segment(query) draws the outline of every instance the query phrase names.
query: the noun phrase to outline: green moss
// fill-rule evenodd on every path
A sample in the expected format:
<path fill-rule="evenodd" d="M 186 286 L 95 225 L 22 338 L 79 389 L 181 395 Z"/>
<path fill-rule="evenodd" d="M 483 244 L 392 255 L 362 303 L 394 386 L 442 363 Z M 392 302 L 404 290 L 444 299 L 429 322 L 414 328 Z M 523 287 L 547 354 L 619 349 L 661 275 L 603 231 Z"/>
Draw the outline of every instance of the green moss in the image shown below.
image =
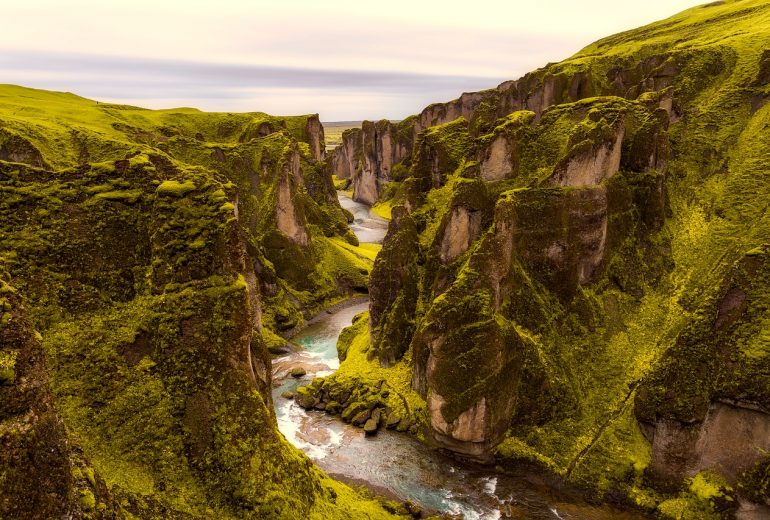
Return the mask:
<path fill-rule="evenodd" d="M 512 464 L 530 464 L 555 473 L 559 474 L 559 468 L 554 462 L 543 455 L 537 450 L 531 447 L 516 437 L 508 436 L 495 448 L 497 456 Z"/>
<path fill-rule="evenodd" d="M 715 473 L 707 472 L 701 472 L 689 480 L 689 488 L 682 492 L 679 497 L 663 501 L 657 508 L 663 518 L 691 520 L 702 518 L 707 519 L 717 519 L 730 517 L 734 514 L 735 500 L 732 490 L 726 483 L 723 477 Z"/>
<path fill-rule="evenodd" d="M 165 181 L 158 186 L 156 193 L 160 196 L 167 196 L 182 197 L 186 194 L 196 189 L 195 183 L 191 181 L 180 182 L 171 180 Z"/>
<path fill-rule="evenodd" d="M 338 341 L 337 349 L 342 362 L 339 369 L 325 380 L 324 385 L 331 387 L 338 386 L 354 393 L 346 405 L 349 412 L 356 411 L 350 404 L 362 399 L 361 394 L 362 389 L 376 388 L 389 390 L 388 396 L 383 398 L 380 392 L 377 398 L 381 400 L 398 415 L 403 418 L 411 418 L 423 424 L 426 420 L 426 402 L 411 387 L 410 383 L 412 367 L 411 359 L 407 358 L 402 359 L 391 368 L 382 368 L 377 359 L 373 359 L 369 354 L 371 350 L 369 331 L 369 317 L 366 313 L 356 317 L 353 325 L 343 330 Z"/>
<path fill-rule="evenodd" d="M 13 350 L 9 351 L 4 351 L 0 352 L 0 385 L 12 385 L 15 381 L 15 370 L 16 360 L 18 356 L 18 351 Z M 0 318 L 0 323 L 2 323 L 2 318 Z"/>
<path fill-rule="evenodd" d="M 96 498 L 90 490 L 82 490 L 78 502 L 80 506 L 84 511 L 89 512 L 94 510 L 96 506 Z"/>
<path fill-rule="evenodd" d="M 370 287 L 373 302 L 371 306 L 373 335 L 375 339 L 373 346 L 372 356 L 377 356 L 383 367 L 395 364 L 407 351 L 415 324 L 415 315 L 418 293 L 418 258 L 417 229 L 414 221 L 401 206 L 395 211 L 389 228 L 385 244 L 377 256 L 372 271 Z"/>
<path fill-rule="evenodd" d="M 390 220 L 392 217 L 391 212 L 392 214 L 393 205 L 392 201 L 381 201 L 374 205 L 371 210 L 374 214 L 386 220 Z"/>
<path fill-rule="evenodd" d="M 100 192 L 95 195 L 95 198 L 111 201 L 126 202 L 124 203 L 132 204 L 136 202 L 143 192 L 142 190 L 132 190 L 128 191 L 112 191 Z"/>
<path fill-rule="evenodd" d="M 708 507 L 699 501 L 688 498 L 673 498 L 662 502 L 658 507 L 659 514 L 664 518 L 675 520 L 717 520 L 721 517 Z"/>
<path fill-rule="evenodd" d="M 335 190 L 343 192 L 346 192 L 346 190 L 349 190 L 351 182 L 350 179 L 343 179 L 333 176 L 333 181 Z"/>
<path fill-rule="evenodd" d="M 94 464 L 72 473 L 79 489 L 88 490 L 94 498 L 90 514 L 99 515 L 106 508 L 105 491 L 118 498 L 128 516 L 140 518 L 266 518 L 311 517 L 315 508 L 330 518 L 350 516 L 358 505 L 376 518 L 389 516 L 378 504 L 341 485 L 347 500 L 339 507 L 321 488 L 322 475 L 278 434 L 269 404 L 268 385 L 253 375 L 270 362 L 254 319 L 260 292 L 268 347 L 286 343 L 274 332 L 345 296 L 355 287 L 364 289 L 377 247 L 355 247 L 327 171 L 310 157 L 310 148 L 294 138 L 307 138 L 306 118 L 261 118 L 282 128 L 264 137 L 245 135 L 259 114 L 207 114 L 193 110 L 158 111 L 103 105 L 75 96 L 0 86 L 0 121 L 14 135 L 0 137 L 0 146 L 23 163 L 0 162 L 0 229 L 5 238 L 0 246 L 0 269 L 15 279 L 41 331 L 54 378 L 54 402 L 68 429 L 68 436 Z M 276 234 L 276 196 L 283 169 L 288 167 L 297 213 L 310 238 L 308 247 L 291 244 Z"/>

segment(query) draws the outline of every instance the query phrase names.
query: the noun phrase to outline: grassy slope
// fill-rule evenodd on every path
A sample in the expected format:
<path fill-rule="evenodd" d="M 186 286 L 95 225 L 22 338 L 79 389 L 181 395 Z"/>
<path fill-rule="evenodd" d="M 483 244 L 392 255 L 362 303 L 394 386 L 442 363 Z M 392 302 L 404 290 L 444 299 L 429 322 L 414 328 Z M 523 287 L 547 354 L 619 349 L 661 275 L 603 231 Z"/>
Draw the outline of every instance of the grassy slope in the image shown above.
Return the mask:
<path fill-rule="evenodd" d="M 612 336 L 607 350 L 597 359 L 590 335 L 569 365 L 582 367 L 576 382 L 586 391 L 584 405 L 587 410 L 606 409 L 607 388 L 627 386 L 645 375 L 693 316 L 699 299 L 719 285 L 724 272 L 746 252 L 770 240 L 768 205 L 770 198 L 770 149 L 760 130 L 770 124 L 770 104 L 752 114 L 748 87 L 754 83 L 762 54 L 770 37 L 770 6 L 760 1 L 743 1 L 703 8 L 697 7 L 656 24 L 601 40 L 578 53 L 567 64 L 591 63 L 593 73 L 600 77 L 612 58 L 637 58 L 654 55 L 693 52 L 696 56 L 681 73 L 677 90 L 683 100 L 684 118 L 670 127 L 672 148 L 667 187 L 672 212 L 661 235 L 669 240 L 674 269 L 657 287 L 648 287 L 640 303 L 617 294 L 622 304 L 619 310 L 625 330 Z M 575 478 L 588 483 L 603 482 L 613 473 L 601 469 L 615 467 L 614 479 L 620 478 L 625 464 L 641 470 L 648 461 L 648 448 L 639 434 L 628 405 L 622 408 L 618 402 L 609 409 L 621 409 L 620 416 L 605 430 L 595 449 L 577 469 Z M 725 66 L 704 90 L 702 83 L 705 70 L 720 59 Z M 581 429 L 585 432 L 573 450 L 585 446 L 603 420 Z M 563 438 L 564 425 L 555 425 L 552 431 L 543 433 L 543 438 Z M 585 367 L 602 367 L 597 373 Z"/>

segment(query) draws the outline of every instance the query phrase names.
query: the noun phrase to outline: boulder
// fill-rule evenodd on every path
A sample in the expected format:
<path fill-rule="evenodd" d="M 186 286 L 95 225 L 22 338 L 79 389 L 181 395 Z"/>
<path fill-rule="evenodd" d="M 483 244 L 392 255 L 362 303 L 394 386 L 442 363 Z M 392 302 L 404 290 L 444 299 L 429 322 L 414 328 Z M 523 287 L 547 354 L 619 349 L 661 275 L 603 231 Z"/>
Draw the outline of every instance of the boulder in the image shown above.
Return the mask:
<path fill-rule="evenodd" d="M 372 435 L 376 433 L 378 428 L 378 422 L 373 418 L 369 418 L 364 425 L 364 430 L 365 434 L 370 435 Z"/>
<path fill-rule="evenodd" d="M 355 425 L 360 427 L 370 420 L 371 414 L 370 410 L 364 410 L 355 415 L 351 421 L 351 424 Z"/>
<path fill-rule="evenodd" d="M 366 404 L 360 402 L 352 403 L 346 407 L 341 416 L 344 421 L 349 422 L 357 415 L 361 412 L 367 410 Z"/>
<path fill-rule="evenodd" d="M 290 375 L 295 378 L 300 378 L 306 375 L 307 372 L 306 372 L 305 368 L 301 367 L 295 367 L 291 369 Z"/>
<path fill-rule="evenodd" d="M 385 427 L 388 429 L 392 429 L 396 428 L 401 421 L 401 417 L 398 414 L 392 413 L 387 416 L 387 417 L 385 421 Z"/>
<path fill-rule="evenodd" d="M 317 399 L 312 395 L 310 393 L 306 387 L 299 387 L 295 396 L 295 402 L 301 407 L 305 409 L 310 409 L 314 407 L 317 401 Z"/>

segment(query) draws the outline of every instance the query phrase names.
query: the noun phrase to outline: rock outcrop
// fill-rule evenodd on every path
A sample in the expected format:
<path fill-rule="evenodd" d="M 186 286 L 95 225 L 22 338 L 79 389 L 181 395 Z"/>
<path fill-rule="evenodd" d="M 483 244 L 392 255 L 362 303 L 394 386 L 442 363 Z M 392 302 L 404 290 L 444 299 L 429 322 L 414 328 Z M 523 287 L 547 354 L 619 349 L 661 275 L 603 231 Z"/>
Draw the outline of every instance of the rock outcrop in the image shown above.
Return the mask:
<path fill-rule="evenodd" d="M 342 142 L 334 151 L 330 160 L 333 173 L 340 178 L 352 180 L 353 200 L 371 205 L 379 199 L 380 193 L 386 183 L 392 179 L 392 166 L 405 160 L 411 152 L 411 134 L 405 132 L 403 128 L 408 127 L 409 121 L 398 123 L 383 120 L 376 123 L 364 121 L 361 128 L 348 130 L 342 135 Z"/>
<path fill-rule="evenodd" d="M 566 104 L 601 95 L 611 95 L 633 100 L 648 92 L 663 92 L 670 88 L 678 74 L 687 68 L 689 63 L 698 59 L 689 51 L 676 56 L 656 55 L 640 60 L 619 60 L 612 56 L 596 56 L 594 63 L 581 62 L 553 64 L 530 73 L 517 80 L 503 82 L 494 89 L 462 94 L 457 100 L 429 105 L 418 114 L 397 123 L 363 121 L 363 131 L 350 131 L 343 139 L 343 144 L 336 150 L 331 165 L 334 174 L 341 178 L 355 178 L 357 172 L 366 172 L 366 178 L 362 184 L 362 197 L 355 199 L 369 204 L 376 202 L 384 185 L 392 180 L 391 171 L 395 165 L 408 168 L 422 132 L 433 127 L 449 123 L 461 117 L 468 121 L 472 136 L 484 135 L 493 130 L 498 120 L 518 111 L 532 112 L 535 122 L 552 106 Z M 495 138 L 480 160 L 482 177 L 490 181 L 503 179 L 515 169 L 516 164 L 509 164 L 511 143 L 502 138 Z M 620 153 L 613 141 L 605 143 L 604 153 L 589 153 L 582 160 L 597 160 L 597 164 L 581 164 L 580 154 L 573 158 L 572 165 L 565 164 L 563 168 L 572 168 L 570 178 L 578 171 L 612 170 Z M 704 85 L 713 81 L 720 66 L 724 66 L 727 56 L 712 56 L 703 79 Z M 670 90 L 668 95 L 661 98 L 660 105 L 673 121 L 679 118 Z M 366 160 L 377 150 L 390 150 L 394 151 L 379 160 Z M 397 133 L 365 130 L 376 126 L 381 129 L 398 127 Z M 623 140 L 620 124 L 614 137 Z"/>
<path fill-rule="evenodd" d="M 599 184 L 613 175 L 619 170 L 622 144 L 625 131 L 622 121 L 617 127 L 612 129 L 608 140 L 600 143 L 594 143 L 589 147 L 574 152 L 557 168 L 552 178 L 553 183 L 562 186 L 591 186 Z"/>
<path fill-rule="evenodd" d="M 299 213 L 300 209 L 295 205 L 294 200 L 296 192 L 305 186 L 300 168 L 300 159 L 298 151 L 292 149 L 281 171 L 278 186 L 278 194 L 276 208 L 277 227 L 291 242 L 300 246 L 307 246 L 309 241 L 309 235 L 305 225 L 305 217 Z"/>
<path fill-rule="evenodd" d="M 306 141 L 310 147 L 312 157 L 317 161 L 323 160 L 325 156 L 325 141 L 323 125 L 321 123 L 318 114 L 314 114 L 314 115 L 307 117 L 306 128 L 307 137 Z"/>
<path fill-rule="evenodd" d="M 408 348 L 414 326 L 414 317 L 418 294 L 418 276 L 417 263 L 419 252 L 417 241 L 418 234 L 414 221 L 403 207 L 393 208 L 392 216 L 383 246 L 375 261 L 371 276 L 370 295 L 371 299 L 370 311 L 371 327 L 374 343 L 371 355 L 377 355 L 381 366 L 392 366 L 396 360 L 401 358 Z"/>
<path fill-rule="evenodd" d="M 635 412 L 652 447 L 652 461 L 648 471 L 661 485 L 675 486 L 686 477 L 692 477 L 703 471 L 715 472 L 723 476 L 730 485 L 742 487 L 745 493 L 756 492 L 756 483 L 742 481 L 746 472 L 766 461 L 770 443 L 770 402 L 767 383 L 767 354 L 770 345 L 755 320 L 767 311 L 770 276 L 770 248 L 765 245 L 748 253 L 728 271 L 722 283 L 707 290 L 707 295 L 697 310 L 694 319 L 681 333 L 662 361 L 645 380 L 636 396 Z"/>
<path fill-rule="evenodd" d="M 448 223 L 444 231 L 444 235 L 442 239 L 439 254 L 442 261 L 446 263 L 451 262 L 464 253 L 477 238 L 480 234 L 483 214 L 479 211 L 460 206 L 452 209 L 451 215 Z"/>
<path fill-rule="evenodd" d="M 484 156 L 481 161 L 480 170 L 481 178 L 487 181 L 497 181 L 505 179 L 509 177 L 513 171 L 513 166 L 511 145 L 507 137 L 503 135 L 499 135 L 494 138 L 491 145 L 485 152 Z"/>

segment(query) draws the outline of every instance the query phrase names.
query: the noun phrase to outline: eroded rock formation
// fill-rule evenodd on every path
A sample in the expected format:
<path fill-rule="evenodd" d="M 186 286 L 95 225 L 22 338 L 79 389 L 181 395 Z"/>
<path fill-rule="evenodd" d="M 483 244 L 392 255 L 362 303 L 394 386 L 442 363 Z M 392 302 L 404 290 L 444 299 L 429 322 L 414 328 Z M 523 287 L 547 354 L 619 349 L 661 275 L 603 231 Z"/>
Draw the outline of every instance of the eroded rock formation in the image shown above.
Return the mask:
<path fill-rule="evenodd" d="M 379 194 L 415 223 L 417 295 L 413 318 L 398 330 L 397 348 L 387 345 L 392 332 L 382 328 L 381 318 L 396 308 L 393 288 L 403 283 L 403 268 L 373 272 L 371 352 L 403 352 L 382 365 L 411 370 L 411 386 L 424 398 L 426 435 L 440 446 L 468 457 L 509 465 L 533 464 L 602 496 L 621 496 L 641 506 L 652 484 L 665 494 L 650 500 L 664 517 L 678 508 L 726 517 L 740 511 L 760 510 L 767 497 L 767 405 L 764 394 L 766 334 L 762 313 L 764 273 L 736 285 L 721 281 L 728 270 L 765 272 L 754 264 L 769 240 L 763 198 L 769 193 L 763 170 L 768 150 L 758 131 L 768 121 L 762 100 L 766 95 L 766 50 L 753 37 L 696 47 L 650 46 L 650 33 L 662 38 L 680 28 L 700 35 L 747 30 L 742 17 L 767 13 L 764 4 L 722 2 L 696 8 L 664 23 L 599 41 L 575 57 L 491 89 L 428 107 L 412 121 L 412 151 Z M 712 15 L 722 17 L 720 28 L 700 24 Z M 751 250 L 751 260 L 732 261 Z"/>

